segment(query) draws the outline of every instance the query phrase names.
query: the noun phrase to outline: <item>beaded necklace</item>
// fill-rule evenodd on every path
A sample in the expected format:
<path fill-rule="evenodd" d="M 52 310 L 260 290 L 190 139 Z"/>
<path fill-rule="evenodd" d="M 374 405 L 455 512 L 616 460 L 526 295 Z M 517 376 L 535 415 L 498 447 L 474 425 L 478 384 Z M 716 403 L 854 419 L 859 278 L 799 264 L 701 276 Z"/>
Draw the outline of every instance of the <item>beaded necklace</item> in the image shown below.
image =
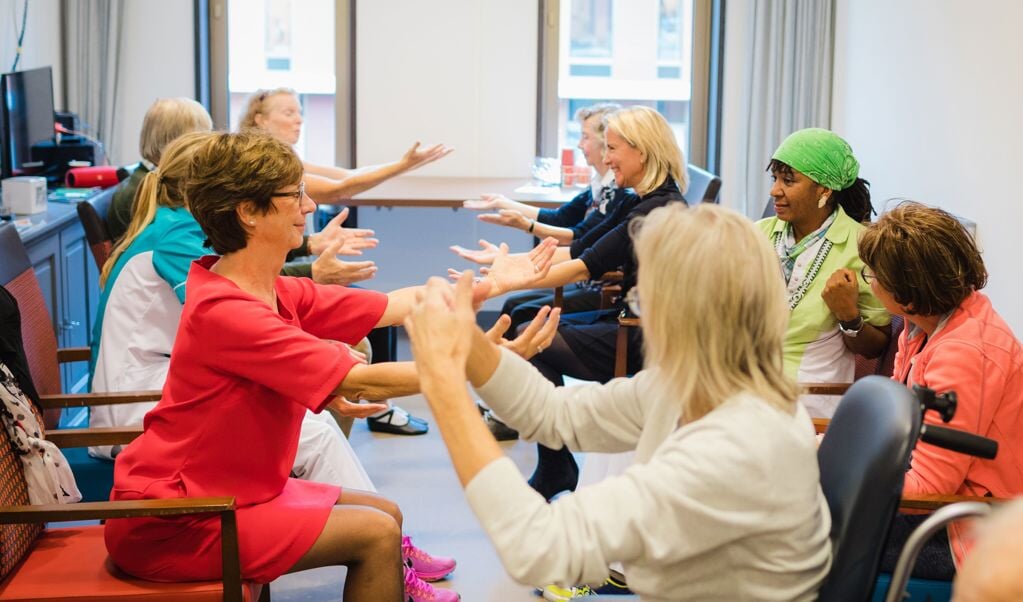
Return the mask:
<path fill-rule="evenodd" d="M 813 282 L 832 247 L 833 243 L 829 239 L 824 239 L 814 258 L 800 282 L 798 287 L 790 294 L 788 300 L 790 311 L 794 310 L 800 302 Z M 780 257 L 786 256 L 785 249 L 784 231 L 779 231 L 774 233 L 774 246 Z"/>

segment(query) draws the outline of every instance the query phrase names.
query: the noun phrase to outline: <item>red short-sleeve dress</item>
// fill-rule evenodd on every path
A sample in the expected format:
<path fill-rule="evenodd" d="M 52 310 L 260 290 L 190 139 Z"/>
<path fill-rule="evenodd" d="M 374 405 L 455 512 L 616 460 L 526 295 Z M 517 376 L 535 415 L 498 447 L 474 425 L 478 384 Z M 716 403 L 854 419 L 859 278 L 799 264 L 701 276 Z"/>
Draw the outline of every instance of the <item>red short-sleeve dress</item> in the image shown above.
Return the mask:
<path fill-rule="evenodd" d="M 321 411 L 355 362 L 339 342 L 354 344 L 363 338 L 379 320 L 387 304 L 386 296 L 372 291 L 317 285 L 307 279 L 280 277 L 275 284 L 279 313 L 208 269 L 219 259 L 210 255 L 194 262 L 187 278 L 187 294 L 161 402 L 144 419 L 144 433 L 117 456 L 111 500 L 127 500 L 219 496 L 236 497 L 241 568 L 244 579 L 268 583 L 292 567 L 314 544 L 340 494 L 339 487 L 288 478 L 296 453 L 301 422 L 306 409 Z M 219 517 L 187 517 L 118 519 L 106 522 L 105 541 L 112 560 L 128 574 L 156 581 L 220 580 L 222 574 Z"/>

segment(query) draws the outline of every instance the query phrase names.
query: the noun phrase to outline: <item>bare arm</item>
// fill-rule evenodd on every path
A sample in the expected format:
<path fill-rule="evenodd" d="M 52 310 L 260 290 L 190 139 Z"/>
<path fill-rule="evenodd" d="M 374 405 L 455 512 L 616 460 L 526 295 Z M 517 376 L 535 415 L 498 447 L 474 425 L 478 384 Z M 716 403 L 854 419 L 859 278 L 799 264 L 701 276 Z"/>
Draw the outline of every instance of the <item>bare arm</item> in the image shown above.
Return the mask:
<path fill-rule="evenodd" d="M 509 199 L 503 195 L 491 193 L 484 193 L 479 200 L 472 199 L 464 201 L 463 207 L 470 209 L 493 211 L 509 210 L 517 212 L 527 219 L 536 219 L 539 214 L 539 208 Z"/>
<path fill-rule="evenodd" d="M 372 399 L 387 399 L 419 393 L 419 381 L 417 376 L 415 364 L 411 362 L 385 362 L 376 364 L 358 364 L 352 367 L 334 393 L 353 400 Z"/>
<path fill-rule="evenodd" d="M 390 163 L 351 170 L 337 167 L 318 166 L 304 162 L 306 193 L 318 203 L 334 203 L 350 198 L 356 194 L 363 192 L 391 178 L 442 158 L 451 153 L 453 149 L 441 144 L 420 148 L 420 143 L 416 142 L 398 161 Z"/>

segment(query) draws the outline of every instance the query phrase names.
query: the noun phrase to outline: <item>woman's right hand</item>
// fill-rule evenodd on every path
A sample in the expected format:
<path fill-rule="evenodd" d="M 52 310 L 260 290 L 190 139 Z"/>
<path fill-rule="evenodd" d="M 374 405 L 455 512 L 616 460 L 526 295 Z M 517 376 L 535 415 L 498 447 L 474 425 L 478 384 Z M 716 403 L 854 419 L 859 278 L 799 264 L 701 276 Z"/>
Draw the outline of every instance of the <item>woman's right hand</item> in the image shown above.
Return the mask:
<path fill-rule="evenodd" d="M 471 199 L 463 201 L 463 207 L 468 209 L 493 211 L 491 210 L 512 209 L 517 203 L 500 194 L 490 193 L 485 193 L 480 195 L 480 199 Z"/>
<path fill-rule="evenodd" d="M 496 258 L 500 251 L 499 247 L 481 238 L 478 242 L 481 248 L 480 250 L 467 249 L 455 244 L 449 249 L 464 259 L 482 265 L 490 265 Z"/>
<path fill-rule="evenodd" d="M 331 400 L 330 405 L 339 414 L 344 417 L 355 418 L 365 418 L 387 410 L 388 408 L 387 404 L 375 402 L 363 403 L 355 403 L 348 401 L 344 396 L 336 396 Z"/>

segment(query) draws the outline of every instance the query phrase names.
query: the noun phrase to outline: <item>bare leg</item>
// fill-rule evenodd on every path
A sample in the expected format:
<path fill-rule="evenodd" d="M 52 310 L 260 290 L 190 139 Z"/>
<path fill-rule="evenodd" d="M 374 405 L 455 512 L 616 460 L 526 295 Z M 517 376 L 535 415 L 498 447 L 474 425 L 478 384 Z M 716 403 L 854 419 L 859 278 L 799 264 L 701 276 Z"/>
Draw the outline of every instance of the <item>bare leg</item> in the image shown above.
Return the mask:
<path fill-rule="evenodd" d="M 383 602 L 396 602 L 401 600 L 403 592 L 403 566 L 401 556 L 401 514 L 396 504 L 375 494 L 350 490 L 345 490 L 332 510 L 322 532 L 310 549 L 288 572 L 294 572 L 324 566 L 345 565 L 348 569 L 344 590 L 344 599 L 357 600 L 379 600 Z"/>

